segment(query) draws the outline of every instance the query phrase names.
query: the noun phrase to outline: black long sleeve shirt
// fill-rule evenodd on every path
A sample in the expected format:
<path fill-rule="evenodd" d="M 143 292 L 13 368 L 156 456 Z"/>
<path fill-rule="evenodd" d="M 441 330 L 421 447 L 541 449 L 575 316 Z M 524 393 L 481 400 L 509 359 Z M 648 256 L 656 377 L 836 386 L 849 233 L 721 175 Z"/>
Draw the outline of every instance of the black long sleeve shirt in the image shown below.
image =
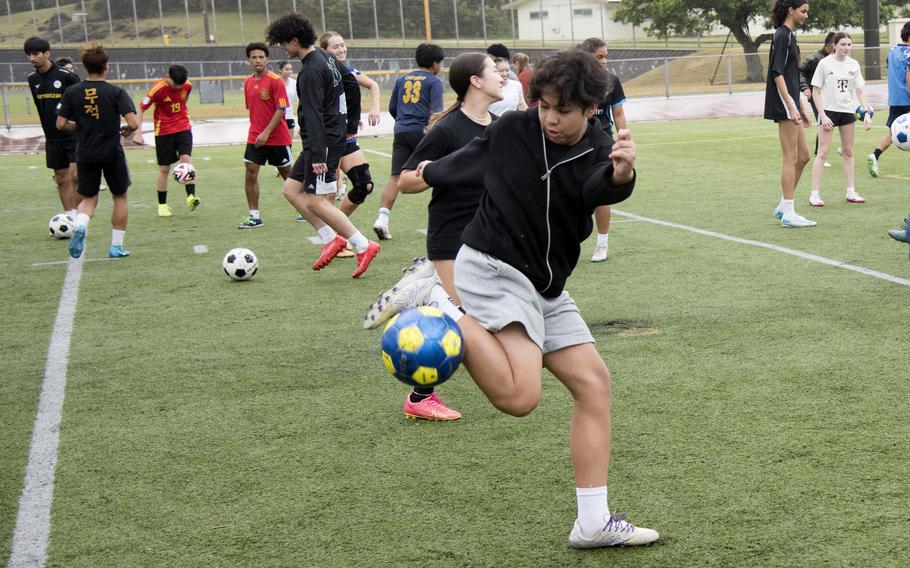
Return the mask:
<path fill-rule="evenodd" d="M 341 70 L 341 63 L 333 56 L 317 48 L 302 59 L 302 66 L 297 79 L 298 109 L 298 119 L 303 146 L 313 152 L 315 164 L 323 161 L 328 147 L 344 147 L 346 140 L 346 107 Z"/>

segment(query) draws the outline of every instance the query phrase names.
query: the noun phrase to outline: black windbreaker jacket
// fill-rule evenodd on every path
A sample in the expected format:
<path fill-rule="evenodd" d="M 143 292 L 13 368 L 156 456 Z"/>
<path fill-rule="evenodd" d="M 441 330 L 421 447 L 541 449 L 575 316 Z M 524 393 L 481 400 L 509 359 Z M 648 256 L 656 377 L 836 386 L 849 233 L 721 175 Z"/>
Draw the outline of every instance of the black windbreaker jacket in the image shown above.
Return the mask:
<path fill-rule="evenodd" d="M 581 141 L 571 147 L 557 164 L 546 152 L 546 144 L 537 109 L 508 112 L 487 128 L 484 134 L 456 152 L 427 165 L 422 175 L 428 185 L 474 186 L 481 185 L 485 188 L 477 212 L 462 234 L 462 243 L 506 262 L 527 276 L 540 294 L 551 298 L 559 295 L 579 258 L 581 242 L 589 236 L 593 228 L 592 215 L 595 207 L 621 202 L 631 195 L 635 181 L 616 187 L 612 185 L 613 164 L 609 157 L 614 140 L 599 128 L 590 126 Z"/>

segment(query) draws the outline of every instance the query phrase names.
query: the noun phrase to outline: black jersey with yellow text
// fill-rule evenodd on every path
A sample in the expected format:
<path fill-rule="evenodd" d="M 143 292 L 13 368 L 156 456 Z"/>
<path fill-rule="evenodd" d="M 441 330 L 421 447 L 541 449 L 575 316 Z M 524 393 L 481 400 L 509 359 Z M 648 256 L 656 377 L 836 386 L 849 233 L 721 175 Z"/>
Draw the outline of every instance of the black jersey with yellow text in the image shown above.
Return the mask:
<path fill-rule="evenodd" d="M 67 88 L 79 82 L 79 77 L 75 74 L 52 63 L 50 68 L 45 74 L 38 71 L 31 73 L 27 78 L 29 88 L 40 117 L 41 124 L 45 134 L 45 139 L 51 141 L 66 141 L 72 139 L 72 135 L 59 131 L 56 127 L 56 108 Z"/>
<path fill-rule="evenodd" d="M 131 98 L 124 90 L 105 81 L 95 81 L 85 80 L 70 87 L 64 94 L 57 111 L 58 115 L 75 122 L 77 126 L 76 135 L 76 163 L 114 163 L 124 154 L 120 141 L 120 133 L 121 117 L 136 110 Z"/>

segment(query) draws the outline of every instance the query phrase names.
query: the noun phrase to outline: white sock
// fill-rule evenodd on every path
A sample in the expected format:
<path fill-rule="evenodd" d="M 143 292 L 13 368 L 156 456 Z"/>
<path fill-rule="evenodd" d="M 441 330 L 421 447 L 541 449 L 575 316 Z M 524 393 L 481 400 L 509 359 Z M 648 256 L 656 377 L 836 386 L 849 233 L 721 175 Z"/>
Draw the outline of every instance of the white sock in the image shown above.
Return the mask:
<path fill-rule="evenodd" d="M 811 196 L 814 197 L 818 197 L 820 194 L 819 190 L 812 190 L 811 192 Z"/>
<path fill-rule="evenodd" d="M 364 237 L 360 231 L 355 230 L 353 234 L 347 238 L 348 242 L 355 248 L 357 253 L 363 253 L 367 248 L 369 244 L 369 240 Z"/>
<path fill-rule="evenodd" d="M 75 217 L 75 224 L 77 227 L 80 226 L 87 227 L 91 218 L 87 214 L 83 213 L 78 213 Z"/>
<path fill-rule="evenodd" d="M 249 215 L 254 219 L 258 219 L 260 218 L 260 214 L 259 210 L 254 209 L 250 209 L 249 211 Z"/>
<path fill-rule="evenodd" d="M 122 246 L 124 241 L 125 230 L 112 229 L 111 245 L 114 246 L 118 245 Z"/>
<path fill-rule="evenodd" d="M 604 234 L 598 233 L 597 238 L 597 246 L 608 246 L 608 234 Z"/>
<path fill-rule="evenodd" d="M 333 241 L 336 236 L 335 231 L 328 225 L 324 225 L 316 230 L 321 238 L 322 238 L 323 244 L 327 244 Z"/>
<path fill-rule="evenodd" d="M 602 487 L 584 488 L 576 487 L 576 493 L 578 509 L 578 514 L 577 521 L 583 535 L 590 537 L 603 528 L 609 515 L 607 486 Z"/>
<path fill-rule="evenodd" d="M 795 215 L 794 200 L 782 199 L 780 205 L 784 217 L 791 217 Z"/>
<path fill-rule="evenodd" d="M 77 209 L 71 209 L 66 211 L 66 215 L 72 219 L 75 220 L 75 219 L 77 215 Z"/>
<path fill-rule="evenodd" d="M 854 187 L 847 187 L 846 189 L 846 193 L 847 195 L 851 195 L 856 193 Z"/>
<path fill-rule="evenodd" d="M 378 219 L 381 219 L 387 222 L 389 221 L 391 210 L 389 209 L 384 207 L 380 207 L 378 217 Z"/>
<path fill-rule="evenodd" d="M 439 283 L 437 283 L 431 290 L 426 305 L 437 308 L 457 322 L 465 315 L 454 301 Z"/>

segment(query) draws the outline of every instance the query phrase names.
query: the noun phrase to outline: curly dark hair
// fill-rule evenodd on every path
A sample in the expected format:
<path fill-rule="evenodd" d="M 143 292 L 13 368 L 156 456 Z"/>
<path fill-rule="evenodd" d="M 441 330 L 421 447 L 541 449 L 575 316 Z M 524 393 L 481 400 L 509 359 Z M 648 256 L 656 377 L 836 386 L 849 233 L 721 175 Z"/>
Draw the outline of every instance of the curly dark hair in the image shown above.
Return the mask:
<path fill-rule="evenodd" d="M 261 42 L 252 42 L 247 45 L 245 49 L 246 56 L 249 58 L 252 51 L 257 50 L 263 51 L 266 57 L 270 55 L 268 47 L 265 43 Z"/>
<path fill-rule="evenodd" d="M 608 76 L 606 71 L 590 53 L 577 49 L 570 49 L 557 52 L 547 57 L 539 63 L 529 86 L 528 98 L 533 101 L 539 101 L 544 93 L 558 97 L 558 107 L 578 106 L 584 110 L 601 101 L 608 87 Z"/>
<path fill-rule="evenodd" d="M 311 47 L 316 43 L 317 37 L 314 26 L 310 20 L 301 14 L 295 13 L 286 13 L 270 23 L 266 30 L 266 39 L 269 44 L 275 45 L 297 39 L 302 47 L 307 48 Z"/>

